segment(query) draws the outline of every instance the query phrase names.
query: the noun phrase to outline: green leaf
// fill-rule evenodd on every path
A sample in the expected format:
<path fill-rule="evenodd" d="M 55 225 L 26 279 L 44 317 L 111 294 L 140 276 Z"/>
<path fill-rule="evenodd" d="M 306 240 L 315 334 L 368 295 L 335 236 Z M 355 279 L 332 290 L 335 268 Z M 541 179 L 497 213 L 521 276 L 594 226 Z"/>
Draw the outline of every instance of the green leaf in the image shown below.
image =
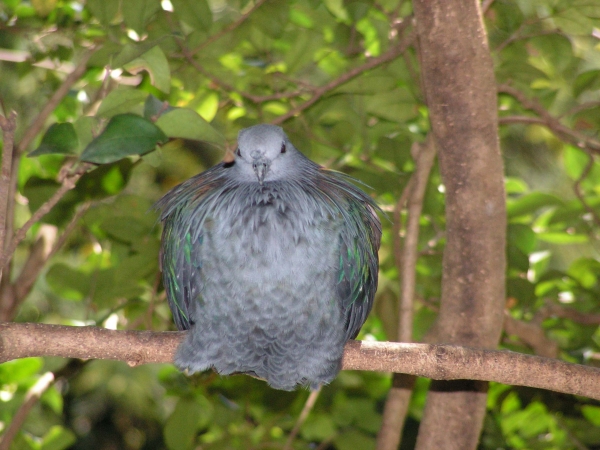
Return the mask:
<path fill-rule="evenodd" d="M 572 179 L 577 180 L 582 174 L 590 159 L 590 158 L 586 153 L 579 149 L 573 146 L 569 145 L 565 147 L 564 156 L 564 160 L 565 168 L 567 173 Z"/>
<path fill-rule="evenodd" d="M 354 450 L 358 449 L 365 450 L 375 449 L 375 438 L 359 431 L 355 430 L 349 430 L 339 434 L 334 438 L 335 448 L 338 450 Z"/>
<path fill-rule="evenodd" d="M 319 413 L 313 413 L 308 417 L 301 430 L 301 434 L 304 439 L 311 441 L 322 441 L 333 436 L 336 432 L 336 427 L 332 418 L 329 414 Z"/>
<path fill-rule="evenodd" d="M 175 109 L 160 116 L 156 124 L 165 134 L 171 138 L 179 138 L 210 142 L 220 146 L 224 144 L 224 137 L 199 115 L 195 111 L 188 109 Z"/>
<path fill-rule="evenodd" d="M 591 289 L 597 282 L 600 275 L 600 262 L 592 258 L 580 258 L 571 264 L 567 272 L 571 277 L 579 282 L 584 288 Z"/>
<path fill-rule="evenodd" d="M 168 112 L 177 109 L 162 101 L 150 93 L 147 98 L 144 105 L 144 117 L 151 121 L 155 121 L 159 117 L 164 114 Z"/>
<path fill-rule="evenodd" d="M 66 123 L 58 123 L 54 124 L 47 130 L 42 139 L 41 145 L 27 156 L 37 156 L 45 154 L 74 154 L 78 148 L 79 142 L 73 123 Z"/>
<path fill-rule="evenodd" d="M 587 90 L 597 90 L 600 85 L 600 70 L 591 70 L 582 73 L 577 76 L 573 85 L 573 91 L 575 97 L 579 97 L 580 94 Z"/>
<path fill-rule="evenodd" d="M 142 155 L 151 151 L 159 144 L 166 142 L 168 138 L 163 131 L 151 122 L 139 116 L 131 114 L 121 114 L 113 117 L 102 134 L 100 135 L 90 143 L 81 156 L 80 160 L 100 164 L 104 164 L 116 161 L 130 155 Z"/>
<path fill-rule="evenodd" d="M 509 218 L 517 217 L 534 213 L 535 212 L 542 208 L 550 206 L 563 205 L 563 201 L 556 196 L 540 192 L 534 192 L 520 197 L 514 200 L 509 200 L 507 203 L 507 214 Z"/>
<path fill-rule="evenodd" d="M 89 275 L 74 269 L 63 263 L 57 263 L 52 266 L 46 274 L 45 278 L 48 285 L 56 294 L 65 299 L 78 301 L 83 299 L 89 293 L 91 280 Z"/>
<path fill-rule="evenodd" d="M 158 45 L 162 41 L 164 40 L 165 36 L 162 36 L 155 39 L 147 40 L 137 43 L 130 43 L 125 44 L 111 61 L 111 68 L 119 68 L 134 60 Z"/>
<path fill-rule="evenodd" d="M 290 3 L 285 1 L 281 1 L 277 2 L 272 2 L 268 5 L 259 8 L 251 15 L 251 19 L 254 26 L 258 27 L 264 33 L 273 38 L 277 38 L 281 37 L 289 20 L 290 10 Z"/>
<path fill-rule="evenodd" d="M 121 11 L 123 15 L 123 18 L 126 24 L 140 35 L 145 31 L 146 24 L 153 15 L 161 9 L 160 0 L 126 0 L 121 3 Z"/>
<path fill-rule="evenodd" d="M 146 98 L 148 94 L 142 91 L 131 89 L 118 89 L 108 94 L 100 106 L 97 113 L 97 117 L 109 118 L 116 115 L 130 112 L 134 107 L 141 104 Z"/>
<path fill-rule="evenodd" d="M 386 74 L 380 74 L 378 75 L 371 75 L 358 77 L 339 87 L 335 92 L 358 94 L 374 94 L 382 92 L 388 93 L 396 87 L 397 81 L 393 76 Z"/>
<path fill-rule="evenodd" d="M 43 366 L 43 358 L 32 357 L 30 358 L 26 358 L 4 362 L 5 363 L 0 364 L 0 377 L 1 383 L 18 383 L 38 373 Z"/>
<path fill-rule="evenodd" d="M 108 216 L 101 222 L 100 226 L 107 234 L 114 238 L 123 242 L 130 243 L 147 237 L 151 230 L 152 226 L 136 219 L 130 216 Z"/>
<path fill-rule="evenodd" d="M 74 128 L 77 135 L 79 145 L 78 150 L 77 148 L 79 154 L 93 139 L 94 137 L 94 132 L 97 126 L 98 126 L 99 120 L 94 117 L 86 116 L 80 116 L 73 124 Z"/>
<path fill-rule="evenodd" d="M 128 72 L 135 74 L 145 70 L 149 73 L 153 85 L 158 89 L 166 93 L 170 92 L 170 73 L 169 64 L 163 52 L 158 45 L 152 48 L 141 56 L 123 66 Z"/>
<path fill-rule="evenodd" d="M 76 437 L 74 433 L 68 429 L 60 425 L 56 425 L 51 427 L 49 431 L 45 435 L 42 440 L 40 450 L 62 450 L 67 448 L 71 446 L 76 441 Z"/>
<path fill-rule="evenodd" d="M 555 244 L 578 244 L 585 243 L 589 241 L 589 237 L 587 235 L 577 234 L 571 234 L 564 232 L 542 232 L 537 234 L 538 239 L 547 242 Z"/>
<path fill-rule="evenodd" d="M 167 421 L 164 430 L 164 436 L 167 447 L 171 450 L 182 450 L 191 449 L 194 443 L 197 430 L 198 423 L 202 415 L 201 406 L 192 399 L 180 398 L 176 406 L 174 411 Z"/>
<path fill-rule="evenodd" d="M 179 19 L 195 29 L 208 31 L 212 25 L 212 13 L 206 0 L 171 0 L 175 13 Z"/>
<path fill-rule="evenodd" d="M 115 17 L 119 9 L 120 0 L 87 0 L 86 5 L 91 11 L 93 15 L 97 18 L 102 25 L 108 26 Z"/>
<path fill-rule="evenodd" d="M 528 254 L 534 250 L 536 242 L 536 236 L 534 231 L 529 226 L 521 224 L 509 224 L 507 231 L 507 241 L 521 250 L 523 253 Z"/>
<path fill-rule="evenodd" d="M 534 302 L 535 298 L 535 286 L 530 282 L 526 279 L 512 277 L 507 279 L 506 283 L 507 293 L 507 297 L 513 297 L 519 300 L 522 305 L 530 305 Z"/>
<path fill-rule="evenodd" d="M 591 405 L 583 405 L 581 408 L 584 417 L 593 425 L 600 428 L 600 407 Z"/>

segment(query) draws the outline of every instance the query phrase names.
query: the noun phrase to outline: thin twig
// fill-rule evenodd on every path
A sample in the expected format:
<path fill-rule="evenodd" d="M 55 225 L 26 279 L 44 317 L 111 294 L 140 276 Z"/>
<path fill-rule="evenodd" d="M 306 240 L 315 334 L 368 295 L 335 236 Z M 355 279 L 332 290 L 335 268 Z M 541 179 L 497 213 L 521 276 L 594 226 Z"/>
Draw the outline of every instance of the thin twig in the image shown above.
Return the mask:
<path fill-rule="evenodd" d="M 12 110 L 8 117 L 0 116 L 0 127 L 3 133 L 3 142 L 2 161 L 0 177 L 0 251 L 3 251 L 5 247 L 6 228 L 7 222 L 8 204 L 10 200 L 8 193 L 10 189 L 12 161 L 14 150 L 14 135 L 16 128 L 16 112 Z M 0 267 L 0 280 L 2 276 L 2 271 Z"/>
<path fill-rule="evenodd" d="M 76 183 L 79 179 L 89 168 L 93 167 L 93 164 L 83 163 L 78 166 L 72 173 L 68 172 L 73 168 L 70 164 L 62 168 L 60 176 L 62 184 L 49 200 L 42 204 L 38 209 L 16 233 L 7 249 L 2 254 L 0 258 L 0 267 L 4 267 L 11 258 L 18 245 L 25 237 L 30 228 L 49 212 L 62 198 L 67 192 L 75 187 Z"/>
<path fill-rule="evenodd" d="M 600 107 L 600 101 L 588 101 L 590 102 L 585 102 L 572 108 L 568 111 L 560 116 L 559 117 L 574 115 L 578 113 L 587 109 L 595 108 L 596 107 Z"/>
<path fill-rule="evenodd" d="M 394 207 L 393 216 L 393 242 L 394 258 L 397 269 L 398 277 L 400 279 L 402 272 L 402 239 L 400 234 L 402 230 L 402 211 L 405 207 L 408 198 L 414 184 L 414 174 L 413 174 L 406 185 Z"/>
<path fill-rule="evenodd" d="M 59 87 L 53 94 L 25 132 L 18 146 L 17 156 L 24 152 L 32 141 L 40 132 L 44 126 L 47 119 L 66 95 L 67 95 L 72 87 L 81 77 L 85 73 L 87 66 L 87 62 L 96 50 L 96 47 L 91 47 L 88 51 L 83 54 L 79 63 L 75 68 L 65 79 Z"/>
<path fill-rule="evenodd" d="M 293 448 L 292 445 L 294 440 L 298 434 L 302 426 L 308 417 L 316 402 L 318 398 L 321 391 L 321 386 L 317 390 L 311 391 L 297 420 L 292 430 L 289 435 L 287 440 L 282 450 L 290 450 Z"/>
<path fill-rule="evenodd" d="M 540 118 L 524 116 L 511 116 L 499 118 L 499 123 L 503 124 L 510 123 L 535 123 L 544 125 L 551 131 L 560 138 L 564 139 L 580 148 L 586 148 L 600 154 L 600 142 L 592 137 L 572 129 L 562 124 L 558 119 L 553 116 L 537 101 L 529 98 L 521 91 L 509 85 L 503 84 L 498 86 L 498 92 L 510 95 L 520 102 L 524 108 L 531 110 L 539 116 Z"/>
<path fill-rule="evenodd" d="M 7 207 L 6 218 L 6 225 L 5 242 L 14 240 L 13 235 L 14 231 L 13 227 L 14 219 L 14 198 L 17 191 L 17 176 L 19 171 L 20 157 L 22 153 L 26 151 L 28 147 L 33 140 L 42 129 L 47 120 L 50 115 L 62 100 L 69 92 L 72 87 L 81 77 L 85 72 L 87 63 L 89 59 L 98 48 L 92 45 L 82 57 L 78 65 L 65 79 L 27 129 L 15 150 L 12 161 L 10 185 L 8 191 L 8 197 L 10 200 Z M 0 270 L 5 269 L 6 263 L 0 264 Z M 8 270 L 10 270 L 11 259 L 9 258 Z"/>
<path fill-rule="evenodd" d="M 51 385 L 54 381 L 55 378 L 53 372 L 45 372 L 38 380 L 26 393 L 25 399 L 14 416 L 3 436 L 0 442 L 0 450 L 9 450 L 11 444 L 28 415 L 33 406 L 35 405 L 41 396 Z"/>
<path fill-rule="evenodd" d="M 416 164 L 416 169 L 414 174 L 415 180 L 411 190 L 407 205 L 408 213 L 406 232 L 402 254 L 401 297 L 399 319 L 398 339 L 402 342 L 412 342 L 413 306 L 416 281 L 416 267 L 418 256 L 418 242 L 420 217 L 423 205 L 423 201 L 431 170 L 433 166 L 436 151 L 433 136 L 431 132 L 423 145 L 416 144 L 417 153 L 414 157 Z"/>
<path fill-rule="evenodd" d="M 413 30 L 396 46 L 379 56 L 371 58 L 363 64 L 352 69 L 321 87 L 315 89 L 312 96 L 305 102 L 293 108 L 289 111 L 273 120 L 271 123 L 276 124 L 280 124 L 297 115 L 311 106 L 319 100 L 323 95 L 332 90 L 347 82 L 366 71 L 370 70 L 384 63 L 391 61 L 404 52 L 413 42 L 417 34 Z"/>
<path fill-rule="evenodd" d="M 576 181 L 573 187 L 575 193 L 578 198 L 585 208 L 591 215 L 593 219 L 595 224 L 600 227 L 600 218 L 594 209 L 589 205 L 585 199 L 584 194 L 581 188 L 581 184 L 591 171 L 594 165 L 595 161 L 593 155 L 588 153 L 588 157 L 589 159 L 584 169 L 579 177 Z"/>
<path fill-rule="evenodd" d="M 213 83 L 220 88 L 228 92 L 234 92 L 240 95 L 240 96 L 257 104 L 269 101 L 294 98 L 305 94 L 315 90 L 316 88 L 303 87 L 294 91 L 282 92 L 266 95 L 256 95 L 243 91 L 237 89 L 232 85 L 223 81 L 217 77 L 211 74 L 194 58 L 192 53 L 186 48 L 184 42 L 178 39 L 176 41 L 180 48 L 182 54 L 191 65 L 200 73 L 209 79 Z"/>
<path fill-rule="evenodd" d="M 258 9 L 267 0 L 258 0 L 247 12 L 242 15 L 235 21 L 225 27 L 217 33 L 211 36 L 205 41 L 195 48 L 196 49 L 191 50 L 190 55 L 194 55 L 222 37 L 237 28 L 245 22 L 256 9 Z"/>
<path fill-rule="evenodd" d="M 404 202 L 403 197 L 407 196 L 407 223 L 404 244 L 400 249 L 399 238 L 399 225 L 394 223 L 394 251 L 399 269 L 400 287 L 400 295 L 397 339 L 401 342 L 412 342 L 413 329 L 414 301 L 416 286 L 416 266 L 419 254 L 418 249 L 419 228 L 424 196 L 433 164 L 436 151 L 433 136 L 430 132 L 424 144 L 414 143 L 411 152 L 416 163 L 416 168 L 396 207 L 395 220 L 400 219 L 399 209 Z M 415 381 L 415 377 L 403 374 L 393 374 L 393 384 L 388 394 L 384 410 L 382 425 L 377 437 L 377 450 L 397 449 L 400 442 L 401 434 Z"/>
<path fill-rule="evenodd" d="M 77 225 L 79 220 L 88 209 L 92 202 L 85 202 L 75 213 L 60 236 L 54 242 L 49 251 L 36 252 L 35 250 L 31 250 L 20 274 L 14 282 L 14 297 L 13 302 L 8 313 L 10 318 L 24 300 L 31 290 L 35 281 L 49 260 L 62 248 Z"/>

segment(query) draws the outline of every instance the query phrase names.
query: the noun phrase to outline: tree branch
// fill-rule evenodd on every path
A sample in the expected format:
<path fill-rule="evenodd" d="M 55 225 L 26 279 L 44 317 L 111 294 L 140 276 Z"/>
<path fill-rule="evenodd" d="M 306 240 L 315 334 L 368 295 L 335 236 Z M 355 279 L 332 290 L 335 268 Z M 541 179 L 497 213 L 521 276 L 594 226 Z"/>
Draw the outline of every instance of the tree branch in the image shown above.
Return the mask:
<path fill-rule="evenodd" d="M 0 252 L 3 252 L 5 248 L 5 243 L 7 220 L 9 197 L 8 193 L 10 189 L 11 181 L 11 173 L 14 148 L 14 136 L 16 128 L 16 112 L 13 111 L 6 117 L 0 115 L 0 127 L 3 133 L 3 141 L 2 162 L 0 176 Z M 0 266 L 0 281 L 2 277 L 2 269 Z"/>
<path fill-rule="evenodd" d="M 594 165 L 594 157 L 591 153 L 587 153 L 588 157 L 588 161 L 584 169 L 575 183 L 573 187 L 575 193 L 578 198 L 583 205 L 586 210 L 590 213 L 596 225 L 596 226 L 600 226 L 600 218 L 594 209 L 589 205 L 585 199 L 584 193 L 581 187 L 581 184 L 585 178 L 589 175 Z"/>
<path fill-rule="evenodd" d="M 74 84 L 79 80 L 86 70 L 88 61 L 97 48 L 93 47 L 83 54 L 79 63 L 75 68 L 65 79 L 59 87 L 53 94 L 33 121 L 24 134 L 18 146 L 17 156 L 24 152 L 32 141 L 40 132 L 44 126 L 47 119 L 66 95 L 67 95 Z"/>
<path fill-rule="evenodd" d="M 403 373 L 440 380 L 468 379 L 493 381 L 506 384 L 546 389 L 600 400 L 600 369 L 552 359 L 506 351 L 488 350 L 450 345 L 350 341 L 346 346 L 342 369 Z M 0 362 L 26 357 L 47 356 L 88 359 L 107 359 L 124 361 L 132 367 L 149 363 L 171 363 L 177 347 L 187 332 L 117 331 L 94 327 L 76 327 L 31 323 L 19 323 L 5 322 L 0 324 Z"/>
<path fill-rule="evenodd" d="M 384 63 L 391 61 L 406 51 L 406 50 L 414 41 L 416 34 L 413 30 L 396 46 L 379 56 L 371 58 L 363 64 L 352 69 L 326 84 L 314 90 L 313 94 L 308 100 L 273 120 L 271 123 L 278 125 L 297 115 L 311 106 L 315 103 L 326 93 L 349 81 L 364 72 L 372 69 Z"/>
<path fill-rule="evenodd" d="M 4 252 L 1 253 L 0 260 L 0 268 L 3 268 L 11 258 L 18 245 L 25 237 L 30 228 L 51 210 L 69 190 L 73 189 L 79 179 L 94 164 L 86 163 L 82 163 L 72 172 L 70 171 L 75 163 L 64 166 L 59 175 L 59 179 L 62 184 L 47 202 L 41 205 L 30 218 L 15 234 L 11 243 Z"/>
<path fill-rule="evenodd" d="M 402 204 L 400 203 L 407 192 L 407 205 L 408 213 L 404 246 L 400 248 L 398 229 L 394 228 L 394 251 L 399 269 L 400 285 L 400 299 L 397 338 L 399 342 L 412 342 L 414 301 L 416 280 L 416 266 L 419 254 L 418 249 L 419 228 L 424 196 L 435 156 L 435 141 L 431 133 L 424 144 L 414 143 L 411 151 L 416 164 L 416 168 L 396 208 L 395 217 L 400 218 L 399 210 Z M 388 394 L 383 415 L 382 425 L 377 437 L 377 450 L 396 450 L 400 444 L 401 434 L 415 380 L 413 376 L 395 373 L 393 385 Z"/>
<path fill-rule="evenodd" d="M 572 129 L 562 124 L 558 119 L 553 116 L 537 101 L 529 98 L 521 91 L 511 86 L 504 84 L 500 84 L 497 89 L 499 93 L 504 93 L 510 95 L 520 102 L 524 108 L 531 110 L 539 116 L 540 118 L 524 116 L 511 116 L 499 118 L 499 123 L 502 124 L 519 122 L 522 123 L 534 123 L 544 125 L 558 137 L 580 148 L 586 148 L 593 152 L 600 153 L 600 141 L 590 136 Z"/>
<path fill-rule="evenodd" d="M 27 417 L 31 409 L 36 403 L 42 395 L 54 381 L 55 378 L 53 372 L 47 372 L 38 379 L 38 380 L 28 391 L 23 402 L 14 416 L 7 429 L 4 433 L 0 442 L 0 450 L 9 450 L 10 445 L 16 436 L 18 431 Z"/>
<path fill-rule="evenodd" d="M 194 55 L 222 37 L 237 28 L 245 22 L 255 10 L 259 8 L 267 0 L 258 0 L 247 12 L 242 15 L 235 21 L 228 25 L 218 32 L 210 37 L 194 49 L 189 52 L 192 57 Z"/>

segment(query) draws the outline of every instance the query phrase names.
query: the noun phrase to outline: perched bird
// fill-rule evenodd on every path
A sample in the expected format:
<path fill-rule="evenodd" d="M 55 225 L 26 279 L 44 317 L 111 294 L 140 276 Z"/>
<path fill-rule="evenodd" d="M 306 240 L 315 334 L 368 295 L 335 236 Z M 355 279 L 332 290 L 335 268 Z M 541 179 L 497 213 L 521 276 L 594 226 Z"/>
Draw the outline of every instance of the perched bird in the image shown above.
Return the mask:
<path fill-rule="evenodd" d="M 340 369 L 344 344 L 357 335 L 372 306 L 378 279 L 378 255 L 381 227 L 373 200 L 350 182 L 352 177 L 323 168 L 307 158 L 294 147 L 282 129 L 276 126 L 263 124 L 239 131 L 235 161 L 221 163 L 175 187 L 157 203 L 164 226 L 162 238 L 161 264 L 168 301 L 178 329 L 190 331 L 176 352 L 175 365 L 192 373 L 212 368 L 221 374 L 246 373 L 266 380 L 274 389 L 291 390 L 303 385 L 314 389 L 333 380 Z"/>

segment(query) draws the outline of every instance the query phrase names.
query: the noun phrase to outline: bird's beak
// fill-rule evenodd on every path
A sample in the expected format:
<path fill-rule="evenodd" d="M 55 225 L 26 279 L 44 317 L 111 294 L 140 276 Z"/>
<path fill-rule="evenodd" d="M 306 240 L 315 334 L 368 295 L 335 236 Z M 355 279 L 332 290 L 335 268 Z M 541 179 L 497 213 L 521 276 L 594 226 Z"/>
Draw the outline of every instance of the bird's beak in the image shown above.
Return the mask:
<path fill-rule="evenodd" d="M 258 179 L 260 185 L 262 185 L 265 177 L 269 170 L 270 165 L 270 161 L 264 158 L 257 158 L 253 160 L 253 169 Z"/>

